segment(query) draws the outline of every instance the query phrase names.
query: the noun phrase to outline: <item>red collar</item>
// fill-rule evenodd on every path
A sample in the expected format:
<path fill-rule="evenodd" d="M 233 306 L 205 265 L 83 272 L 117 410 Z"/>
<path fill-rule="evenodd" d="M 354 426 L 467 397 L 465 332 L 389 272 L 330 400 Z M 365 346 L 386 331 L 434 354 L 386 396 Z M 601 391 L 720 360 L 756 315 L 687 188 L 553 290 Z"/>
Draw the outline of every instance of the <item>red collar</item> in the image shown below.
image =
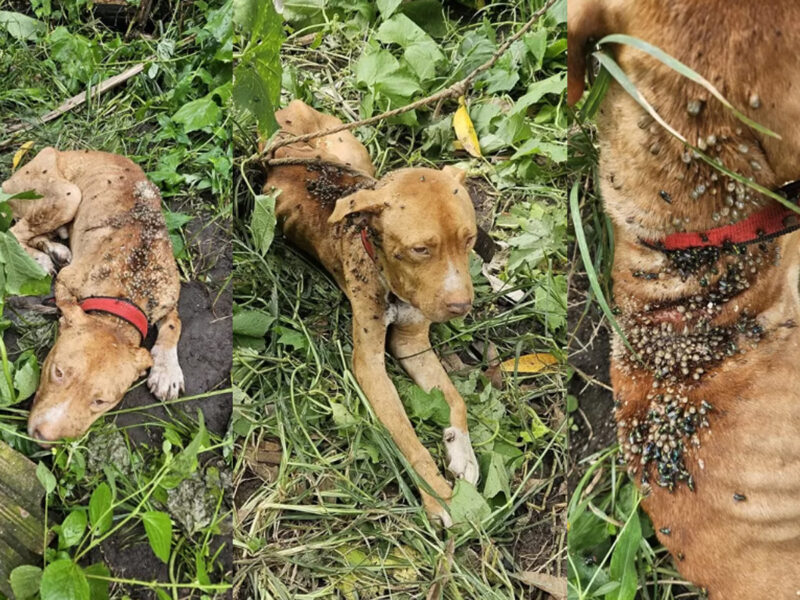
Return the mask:
<path fill-rule="evenodd" d="M 96 296 L 97 297 L 89 297 L 80 301 L 79 305 L 84 312 L 104 312 L 118 317 L 134 326 L 141 335 L 142 342 L 146 341 L 150 328 L 149 322 L 145 314 L 136 304 L 129 300 L 121 298 Z"/>
<path fill-rule="evenodd" d="M 375 250 L 368 236 L 367 228 L 366 227 L 361 230 L 361 237 L 362 243 L 367 253 L 374 263 L 377 259 Z"/>
<path fill-rule="evenodd" d="M 721 247 L 727 245 L 746 245 L 769 240 L 800 229 L 800 214 L 775 202 L 738 223 L 699 232 L 682 232 L 671 234 L 658 241 L 643 241 L 644 244 L 652 248 L 669 251 L 680 250 L 702 247 Z M 781 189 L 795 202 L 799 201 L 800 182 L 794 182 Z"/>

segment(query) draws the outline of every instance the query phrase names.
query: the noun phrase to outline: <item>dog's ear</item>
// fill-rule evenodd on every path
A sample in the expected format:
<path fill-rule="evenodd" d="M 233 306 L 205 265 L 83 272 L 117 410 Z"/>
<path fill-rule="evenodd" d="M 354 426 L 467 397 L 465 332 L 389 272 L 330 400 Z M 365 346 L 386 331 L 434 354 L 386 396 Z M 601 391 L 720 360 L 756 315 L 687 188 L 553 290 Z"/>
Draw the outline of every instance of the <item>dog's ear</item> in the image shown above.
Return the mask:
<path fill-rule="evenodd" d="M 18 169 L 8 180 L 4 182 L 2 188 L 5 193 L 15 194 L 21 192 L 33 190 L 47 200 L 58 202 L 62 201 L 79 202 L 81 198 L 81 191 L 76 185 L 67 180 L 58 163 L 58 151 L 52 147 L 47 147 L 41 151 L 28 163 Z"/>
<path fill-rule="evenodd" d="M 602 5 L 604 0 L 568 0 L 568 54 L 567 58 L 568 66 L 568 104 L 573 105 L 579 101 L 584 92 L 587 63 L 587 45 L 590 40 L 597 39 L 605 35 L 607 29 L 606 14 Z"/>
<path fill-rule="evenodd" d="M 383 195 L 377 190 L 364 189 L 343 197 L 337 200 L 334 210 L 328 220 L 329 225 L 335 224 L 341 221 L 349 214 L 358 213 L 379 214 L 386 206 L 383 200 Z"/>
<path fill-rule="evenodd" d="M 460 168 L 454 167 L 450 165 L 446 165 L 441 169 L 442 173 L 446 174 L 454 179 L 460 184 L 464 184 L 466 180 L 466 172 Z"/>

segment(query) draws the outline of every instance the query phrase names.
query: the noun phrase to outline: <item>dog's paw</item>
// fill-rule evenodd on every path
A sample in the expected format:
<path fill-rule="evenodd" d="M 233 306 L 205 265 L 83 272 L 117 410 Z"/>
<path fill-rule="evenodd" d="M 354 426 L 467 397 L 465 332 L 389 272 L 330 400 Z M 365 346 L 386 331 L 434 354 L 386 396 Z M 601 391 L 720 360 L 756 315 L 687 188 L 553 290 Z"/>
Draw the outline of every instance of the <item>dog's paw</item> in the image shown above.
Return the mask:
<path fill-rule="evenodd" d="M 37 252 L 34 258 L 35 262 L 47 273 L 52 276 L 55 276 L 57 272 L 55 265 L 52 259 L 46 253 Z"/>
<path fill-rule="evenodd" d="M 448 458 L 448 469 L 455 477 L 463 479 L 473 484 L 477 484 L 479 477 L 479 469 L 478 462 L 471 445 L 469 433 L 458 429 L 455 427 L 449 427 L 444 430 L 443 436 Z"/>
<path fill-rule="evenodd" d="M 69 264 L 73 258 L 70 250 L 66 245 L 51 241 L 46 248 L 47 253 L 54 263 L 62 267 Z"/>
<path fill-rule="evenodd" d="M 163 401 L 176 399 L 184 389 L 184 377 L 178 359 L 176 348 L 164 349 L 155 345 L 151 351 L 153 362 L 148 379 L 148 387 L 153 395 Z"/>

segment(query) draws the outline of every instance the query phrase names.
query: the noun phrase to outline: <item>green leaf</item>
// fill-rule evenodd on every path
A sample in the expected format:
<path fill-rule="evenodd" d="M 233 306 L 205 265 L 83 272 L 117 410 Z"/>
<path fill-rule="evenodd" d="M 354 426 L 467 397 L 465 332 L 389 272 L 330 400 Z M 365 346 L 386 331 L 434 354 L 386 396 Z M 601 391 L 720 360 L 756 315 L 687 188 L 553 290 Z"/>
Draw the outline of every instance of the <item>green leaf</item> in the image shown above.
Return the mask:
<path fill-rule="evenodd" d="M 376 3 L 379 11 L 383 19 L 389 19 L 394 13 L 401 4 L 402 0 L 377 0 Z"/>
<path fill-rule="evenodd" d="M 5 294 L 17 296 L 36 295 L 43 295 L 49 293 L 51 281 L 50 277 L 22 248 L 14 236 L 8 232 L 0 232 L 0 263 L 4 264 L 5 282 Z"/>
<path fill-rule="evenodd" d="M 476 524 L 480 522 L 491 514 L 491 509 L 486 501 L 477 490 L 474 485 L 462 479 L 456 481 L 450 506 L 450 512 L 454 525 L 459 523 L 466 524 Z"/>
<path fill-rule="evenodd" d="M 90 600 L 90 588 L 83 570 L 70 559 L 61 559 L 49 564 L 43 572 L 40 587 L 40 594 L 41 600 Z"/>
<path fill-rule="evenodd" d="M 189 215 L 177 212 L 173 212 L 169 210 L 164 211 L 164 215 L 166 226 L 169 232 L 177 232 L 186 224 L 191 221 L 194 217 Z"/>
<path fill-rule="evenodd" d="M 274 321 L 274 317 L 261 311 L 251 310 L 244 310 L 236 313 L 233 317 L 233 334 L 259 338 L 265 336 L 270 326 Z"/>
<path fill-rule="evenodd" d="M 62 549 L 72 547 L 79 543 L 86 529 L 87 523 L 87 517 L 85 511 L 80 509 L 76 509 L 71 512 L 64 520 L 61 525 L 61 531 L 59 537 L 59 548 Z"/>
<path fill-rule="evenodd" d="M 485 459 L 486 465 L 486 472 L 484 480 L 483 495 L 486 498 L 491 499 L 501 493 L 507 498 L 511 497 L 509 482 L 510 478 L 508 471 L 505 465 L 505 460 L 503 456 L 495 452 L 488 455 L 488 460 Z"/>
<path fill-rule="evenodd" d="M 308 340 L 305 334 L 299 331 L 283 327 L 275 327 L 274 330 L 279 336 L 277 343 L 293 347 L 296 350 L 305 350 L 308 346 Z"/>
<path fill-rule="evenodd" d="M 38 361 L 33 351 L 26 351 L 18 357 L 14 365 L 14 386 L 17 391 L 17 401 L 22 401 L 28 398 L 34 394 L 37 388 L 39 382 L 40 372 Z"/>
<path fill-rule="evenodd" d="M 96 577 L 110 578 L 111 574 L 108 568 L 103 563 L 98 563 L 85 568 L 85 573 L 87 577 L 90 588 L 90 600 L 108 600 L 109 596 L 109 589 L 110 581 L 98 578 Z"/>
<path fill-rule="evenodd" d="M 186 103 L 172 116 L 172 120 L 183 125 L 186 133 L 194 131 L 217 124 L 221 120 L 222 114 L 220 106 L 216 103 L 211 95 Z"/>
<path fill-rule="evenodd" d="M 162 562 L 166 563 L 169 561 L 172 539 L 173 524 L 168 514 L 160 511 L 147 511 L 142 516 L 143 522 L 150 546 L 154 553 Z"/>
<path fill-rule="evenodd" d="M 237 0 L 234 6 L 234 22 L 250 34 L 250 38 L 233 73 L 233 98 L 237 108 L 248 111 L 254 115 L 257 121 L 259 134 L 266 137 L 275 132 L 278 127 L 274 114 L 280 98 L 282 70 L 280 58 L 280 48 L 284 39 L 283 20 L 276 12 L 272 2 L 250 2 Z M 248 20 L 252 25 L 245 25 L 244 20 Z"/>
<path fill-rule="evenodd" d="M 250 226 L 256 247 L 262 254 L 266 254 L 274 238 L 276 224 L 275 209 L 275 195 L 256 195 L 255 202 Z"/>
<path fill-rule="evenodd" d="M 42 574 L 42 569 L 38 567 L 30 565 L 23 565 L 17 567 L 11 572 L 9 580 L 14 596 L 16 600 L 26 600 L 36 595 L 39 591 Z"/>
<path fill-rule="evenodd" d="M 112 500 L 112 492 L 109 486 L 106 482 L 102 482 L 94 491 L 90 497 L 89 508 L 89 519 L 94 535 L 101 535 L 110 529 L 113 521 Z"/>
<path fill-rule="evenodd" d="M 400 388 L 400 395 L 407 404 L 409 408 L 410 416 L 423 420 L 430 420 L 439 425 L 444 427 L 450 425 L 450 408 L 445 399 L 443 392 L 437 388 L 432 389 L 430 392 L 426 392 L 417 385 L 407 385 Z"/>
<path fill-rule="evenodd" d="M 610 563 L 609 573 L 611 580 L 620 582 L 620 587 L 605 596 L 606 600 L 635 600 L 638 582 L 638 574 L 636 566 L 636 554 L 642 538 L 640 521 L 637 508 L 635 506 L 625 526 L 617 539 Z"/>
<path fill-rule="evenodd" d="M 39 462 L 36 469 L 36 474 L 38 479 L 44 488 L 47 494 L 51 493 L 55 490 L 57 482 L 55 477 L 45 464 L 41 462 Z"/>
<path fill-rule="evenodd" d="M 5 28 L 12 37 L 20 41 L 37 41 L 47 30 L 46 25 L 42 22 L 20 13 L 7 11 L 0 11 L 0 27 Z"/>

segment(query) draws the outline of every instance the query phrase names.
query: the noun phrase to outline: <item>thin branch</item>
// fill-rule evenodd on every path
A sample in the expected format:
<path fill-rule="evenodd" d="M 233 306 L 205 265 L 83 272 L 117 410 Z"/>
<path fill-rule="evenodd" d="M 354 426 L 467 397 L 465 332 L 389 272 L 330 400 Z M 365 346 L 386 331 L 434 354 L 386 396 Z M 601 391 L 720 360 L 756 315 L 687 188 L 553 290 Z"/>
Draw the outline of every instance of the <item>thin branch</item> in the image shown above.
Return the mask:
<path fill-rule="evenodd" d="M 445 99 L 463 96 L 474 82 L 476 78 L 494 66 L 495 64 L 511 45 L 526 33 L 547 10 L 554 4 L 556 0 L 549 0 L 544 6 L 533 14 L 532 18 L 501 45 L 492 57 L 461 80 L 448 87 L 437 92 L 432 95 L 409 104 L 366 119 L 298 136 L 282 138 L 276 141 L 268 148 L 253 156 L 248 160 L 255 160 L 263 156 L 272 156 L 277 149 L 290 144 L 306 142 L 310 140 L 363 126 L 368 125 L 408 112 L 427 105 L 439 102 Z M 268 158 L 267 161 L 270 165 L 272 159 Z"/>

